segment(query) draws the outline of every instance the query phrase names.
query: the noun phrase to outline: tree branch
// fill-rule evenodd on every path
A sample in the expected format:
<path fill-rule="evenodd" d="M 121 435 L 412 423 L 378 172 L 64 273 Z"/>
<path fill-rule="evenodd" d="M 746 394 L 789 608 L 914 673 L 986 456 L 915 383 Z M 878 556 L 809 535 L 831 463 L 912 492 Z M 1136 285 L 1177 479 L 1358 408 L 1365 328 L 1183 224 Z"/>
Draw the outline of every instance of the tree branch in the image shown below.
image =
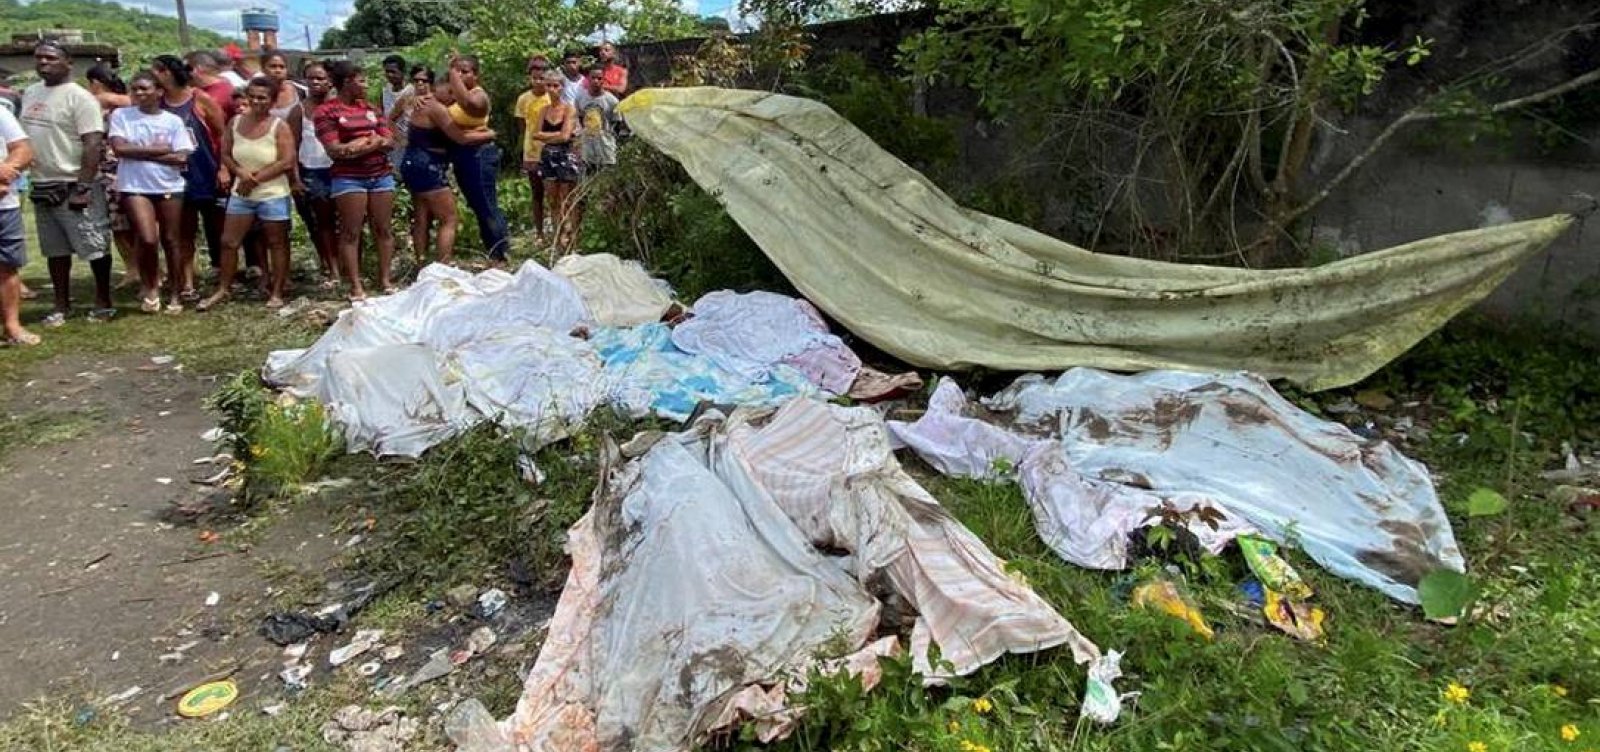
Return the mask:
<path fill-rule="evenodd" d="M 1286 226 L 1317 207 L 1372 157 L 1395 135 L 1405 126 L 1413 123 L 1443 119 L 1455 113 L 1428 111 L 1424 105 L 1412 109 L 1391 123 L 1372 140 L 1364 150 L 1349 162 L 1312 197 L 1274 222 L 1273 231 Z M 1487 112 L 1498 114 L 1546 101 L 1583 87 L 1600 81 L 1600 67 L 1589 72 L 1552 87 L 1527 95 L 1499 102 L 1487 108 Z"/>

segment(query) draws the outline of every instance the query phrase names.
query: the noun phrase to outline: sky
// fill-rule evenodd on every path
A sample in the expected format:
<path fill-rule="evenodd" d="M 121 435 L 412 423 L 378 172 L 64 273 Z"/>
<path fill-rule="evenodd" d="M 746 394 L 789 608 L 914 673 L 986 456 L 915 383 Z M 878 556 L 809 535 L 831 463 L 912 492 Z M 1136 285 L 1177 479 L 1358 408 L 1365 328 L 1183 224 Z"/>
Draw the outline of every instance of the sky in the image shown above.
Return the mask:
<path fill-rule="evenodd" d="M 293 49 L 306 47 L 306 28 L 309 27 L 311 43 L 315 46 L 327 28 L 341 25 L 353 10 L 354 0 L 243 0 L 185 0 L 188 18 L 192 25 L 206 28 L 243 39 L 239 18 L 240 7 L 260 7 L 276 11 L 280 22 L 280 46 Z M 737 22 L 737 0 L 679 0 L 686 11 L 704 15 L 713 15 Z M 175 0 L 116 0 L 124 6 L 166 16 L 176 16 Z"/>

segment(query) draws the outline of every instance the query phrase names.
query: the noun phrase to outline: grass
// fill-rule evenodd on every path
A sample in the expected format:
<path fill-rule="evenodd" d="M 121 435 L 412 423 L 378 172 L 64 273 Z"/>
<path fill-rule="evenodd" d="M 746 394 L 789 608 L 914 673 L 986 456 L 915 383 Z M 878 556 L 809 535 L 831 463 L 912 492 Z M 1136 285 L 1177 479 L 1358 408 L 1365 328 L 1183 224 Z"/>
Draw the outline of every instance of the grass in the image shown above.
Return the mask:
<path fill-rule="evenodd" d="M 13 415 L 0 415 L 0 461 L 11 451 L 24 448 L 41 447 L 68 442 L 89 434 L 104 418 L 103 412 L 95 409 L 60 410 L 46 408 Z"/>

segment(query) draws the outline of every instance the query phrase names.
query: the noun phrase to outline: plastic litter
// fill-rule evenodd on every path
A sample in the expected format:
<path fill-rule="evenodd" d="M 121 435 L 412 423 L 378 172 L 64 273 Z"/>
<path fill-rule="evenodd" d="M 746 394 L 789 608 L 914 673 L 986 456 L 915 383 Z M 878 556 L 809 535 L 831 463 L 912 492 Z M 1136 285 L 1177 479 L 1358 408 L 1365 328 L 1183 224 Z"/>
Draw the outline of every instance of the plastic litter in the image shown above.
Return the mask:
<path fill-rule="evenodd" d="M 319 632 L 330 633 L 337 630 L 339 624 L 332 618 L 317 617 L 298 612 L 282 612 L 265 617 L 257 632 L 277 645 L 287 646 L 302 642 Z"/>
<path fill-rule="evenodd" d="M 491 619 L 501 612 L 509 601 L 506 593 L 498 588 L 494 588 L 485 591 L 477 596 L 478 617 L 486 620 Z"/>
<path fill-rule="evenodd" d="M 357 669 L 359 675 L 365 677 L 370 677 L 375 675 L 381 670 L 382 666 L 380 662 L 376 661 L 371 661 L 366 663 L 361 664 Z"/>
<path fill-rule="evenodd" d="M 1173 582 L 1166 580 L 1156 580 L 1138 585 L 1133 589 L 1131 602 L 1138 607 L 1150 607 L 1185 621 L 1193 631 L 1208 640 L 1214 639 L 1214 632 L 1196 606 L 1180 592 Z"/>
<path fill-rule="evenodd" d="M 1280 592 L 1294 600 L 1305 600 L 1312 597 L 1313 592 L 1291 565 L 1279 555 L 1276 544 L 1259 536 L 1243 535 L 1237 538 L 1237 542 L 1248 566 L 1266 588 Z"/>
<path fill-rule="evenodd" d="M 288 689 L 295 691 L 303 689 L 307 686 L 307 680 L 313 669 L 309 664 L 292 663 L 278 674 Z"/>
<path fill-rule="evenodd" d="M 334 744 L 349 752 L 402 752 L 419 731 L 421 726 L 414 719 L 406 718 L 399 707 L 388 707 L 378 711 L 367 710 L 356 705 L 350 705 L 342 708 L 335 713 L 333 719 L 325 723 L 322 729 L 323 740 L 329 744 Z"/>
<path fill-rule="evenodd" d="M 1263 613 L 1271 624 L 1286 633 L 1299 639 L 1314 642 L 1321 641 L 1324 637 L 1323 623 L 1326 617 L 1324 611 L 1319 607 L 1289 598 L 1270 588 L 1265 588 L 1264 593 Z"/>
<path fill-rule="evenodd" d="M 384 635 L 384 630 L 359 630 L 349 644 L 336 649 L 329 654 L 329 661 L 331 665 L 338 666 L 343 664 L 375 647 Z"/>
<path fill-rule="evenodd" d="M 429 659 L 410 676 L 403 684 L 395 685 L 402 692 L 419 685 L 436 680 L 452 673 L 455 667 L 450 658 L 450 649 L 441 649 L 430 654 Z"/>
<path fill-rule="evenodd" d="M 469 636 L 465 648 L 473 654 L 483 654 L 497 642 L 497 635 L 490 627 L 478 627 Z"/>
<path fill-rule="evenodd" d="M 100 700 L 97 704 L 101 706 L 109 707 L 119 705 L 142 693 L 143 688 L 139 686 L 132 686 L 124 691 L 108 696 Z"/>
<path fill-rule="evenodd" d="M 231 679 L 203 684 L 192 689 L 181 698 L 177 705 L 177 713 L 183 717 L 198 718 L 213 714 L 232 704 L 238 698 L 238 687 Z"/>
<path fill-rule="evenodd" d="M 207 607 L 214 607 L 220 603 L 220 594 L 214 591 L 209 593 L 204 602 Z"/>
<path fill-rule="evenodd" d="M 1112 724 L 1119 718 L 1123 701 L 1138 696 L 1138 692 L 1119 694 L 1112 683 L 1122 676 L 1120 663 L 1123 653 L 1112 649 L 1090 663 L 1087 672 L 1087 684 L 1080 715 L 1101 724 Z"/>

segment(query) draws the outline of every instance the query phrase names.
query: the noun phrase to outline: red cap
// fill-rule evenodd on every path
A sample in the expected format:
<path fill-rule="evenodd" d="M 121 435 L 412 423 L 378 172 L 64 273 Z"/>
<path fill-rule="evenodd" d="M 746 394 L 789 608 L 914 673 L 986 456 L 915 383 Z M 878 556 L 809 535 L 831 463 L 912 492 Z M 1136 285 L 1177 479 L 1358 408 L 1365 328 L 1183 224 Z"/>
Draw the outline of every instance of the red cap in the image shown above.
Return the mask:
<path fill-rule="evenodd" d="M 237 44 L 230 42 L 222 48 L 222 52 L 230 59 L 234 61 L 239 61 L 244 59 L 243 51 Z"/>

